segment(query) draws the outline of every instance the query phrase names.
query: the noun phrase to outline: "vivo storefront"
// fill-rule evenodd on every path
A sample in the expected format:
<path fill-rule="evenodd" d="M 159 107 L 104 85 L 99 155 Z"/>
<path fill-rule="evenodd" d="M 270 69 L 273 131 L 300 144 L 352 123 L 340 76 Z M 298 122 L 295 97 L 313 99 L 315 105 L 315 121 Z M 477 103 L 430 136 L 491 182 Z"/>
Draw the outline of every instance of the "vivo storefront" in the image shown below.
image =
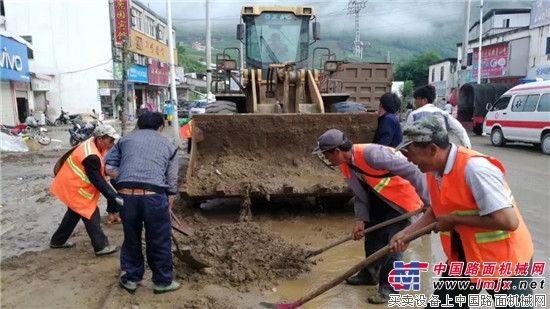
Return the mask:
<path fill-rule="evenodd" d="M 21 118 L 25 118 L 29 112 L 28 98 L 30 91 L 30 80 L 27 45 L 21 42 L 22 39 L 2 34 L 0 37 L 0 49 L 2 53 L 0 60 L 0 100 L 1 104 L 0 109 L 1 113 L 0 120 L 2 124 L 11 125 L 15 125 L 20 122 Z"/>

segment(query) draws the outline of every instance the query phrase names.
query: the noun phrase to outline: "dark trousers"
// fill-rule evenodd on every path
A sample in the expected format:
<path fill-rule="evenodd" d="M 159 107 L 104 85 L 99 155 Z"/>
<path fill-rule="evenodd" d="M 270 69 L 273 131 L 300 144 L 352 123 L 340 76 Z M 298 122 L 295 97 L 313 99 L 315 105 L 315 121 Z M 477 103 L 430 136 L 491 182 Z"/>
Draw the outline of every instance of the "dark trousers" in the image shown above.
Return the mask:
<path fill-rule="evenodd" d="M 192 145 L 192 138 L 187 138 L 187 153 L 190 154 Z"/>
<path fill-rule="evenodd" d="M 69 239 L 79 221 L 82 220 L 85 226 L 87 232 L 91 240 L 92 245 L 95 252 L 102 250 L 110 244 L 100 225 L 100 215 L 98 207 L 89 220 L 81 216 L 69 208 L 68 208 L 58 228 L 51 238 L 51 245 L 63 245 Z"/>
<path fill-rule="evenodd" d="M 121 210 L 119 210 L 119 206 L 116 202 L 109 199 L 107 201 L 107 207 L 106 211 L 112 214 L 117 213 Z M 116 191 L 116 183 L 113 178 L 112 180 L 111 178 L 110 182 L 113 187 Z"/>
<path fill-rule="evenodd" d="M 154 284 L 163 286 L 170 285 L 173 279 L 173 272 L 171 234 L 171 223 L 169 210 L 168 197 L 164 194 L 138 195 L 130 195 L 120 194 L 124 200 L 124 204 L 120 209 L 124 233 L 124 240 L 121 251 L 121 261 L 120 259 L 121 270 L 126 272 L 121 279 L 125 284 L 127 281 L 138 282 L 142 280 L 145 271 L 144 258 L 142 252 L 141 234 L 144 227 L 145 230 L 146 253 L 148 264 L 153 273 L 152 280 Z"/>
<path fill-rule="evenodd" d="M 403 253 L 399 252 L 397 253 L 387 254 L 362 270 L 358 275 L 372 282 L 379 282 L 378 293 L 385 295 L 395 293 L 388 280 L 388 276 L 392 269 L 394 261 L 402 261 Z M 407 219 L 393 224 L 389 226 L 372 232 L 366 235 L 364 244 L 366 257 L 371 255 L 388 244 L 391 238 L 396 234 L 411 224 Z M 370 222 L 365 222 L 365 228 L 367 228 L 400 215 L 397 211 L 392 209 L 385 212 L 384 216 L 372 217 Z M 389 208 L 391 206 L 385 206 Z"/>

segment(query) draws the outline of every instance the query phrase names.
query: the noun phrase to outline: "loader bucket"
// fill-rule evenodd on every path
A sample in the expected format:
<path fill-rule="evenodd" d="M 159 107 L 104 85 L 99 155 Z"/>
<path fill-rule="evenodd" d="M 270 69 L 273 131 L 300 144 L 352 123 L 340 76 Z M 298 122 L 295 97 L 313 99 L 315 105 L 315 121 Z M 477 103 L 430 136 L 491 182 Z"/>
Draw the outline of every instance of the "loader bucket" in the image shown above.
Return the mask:
<path fill-rule="evenodd" d="M 372 142 L 377 123 L 377 114 L 358 113 L 354 114 L 201 114 L 194 116 L 192 148 L 186 183 L 179 189 L 184 197 L 203 200 L 212 198 L 253 196 L 286 197 L 351 195 L 338 167 L 330 167 L 318 157 L 310 154 L 317 144 L 317 138 L 328 129 L 335 128 L 345 132 L 353 143 L 368 143 Z"/>

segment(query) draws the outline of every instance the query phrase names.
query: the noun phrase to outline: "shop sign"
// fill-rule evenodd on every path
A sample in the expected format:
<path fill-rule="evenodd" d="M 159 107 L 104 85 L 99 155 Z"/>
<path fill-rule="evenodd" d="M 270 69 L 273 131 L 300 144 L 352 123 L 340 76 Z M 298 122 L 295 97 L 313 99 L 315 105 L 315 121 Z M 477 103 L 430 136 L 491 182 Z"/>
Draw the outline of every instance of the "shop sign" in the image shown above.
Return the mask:
<path fill-rule="evenodd" d="M 155 59 L 159 60 L 166 63 L 169 63 L 169 50 L 167 45 L 162 43 L 139 32 L 131 30 L 131 44 L 130 51 Z M 177 49 L 174 49 L 174 61 L 177 65 Z"/>
<path fill-rule="evenodd" d="M 432 84 L 436 90 L 436 94 L 439 96 L 443 96 L 446 94 L 447 86 L 447 81 L 441 81 L 433 83 Z"/>
<path fill-rule="evenodd" d="M 534 28 L 550 24 L 550 1 L 546 0 L 537 0 L 532 2 L 532 5 L 530 17 L 530 28 Z"/>
<path fill-rule="evenodd" d="M 116 0 L 113 2 L 114 8 L 114 20 L 115 42 L 115 46 L 122 47 L 123 41 L 128 38 L 130 33 L 129 26 L 129 11 L 128 9 L 129 5 L 128 0 Z"/>
<path fill-rule="evenodd" d="M 509 48 L 508 43 L 499 44 L 490 46 L 482 46 L 481 65 L 481 78 L 491 78 L 508 76 Z M 478 59 L 479 49 L 475 48 L 473 56 L 473 78 L 477 80 L 478 66 Z"/>
<path fill-rule="evenodd" d="M 23 82 L 15 81 L 13 82 L 12 82 L 14 89 L 17 90 L 29 91 L 30 90 L 29 83 L 27 82 Z"/>
<path fill-rule="evenodd" d="M 124 84 L 120 81 L 112 80 L 99 80 L 98 82 L 100 90 L 101 89 L 110 89 L 115 90 L 122 89 L 123 85 Z M 132 90 L 132 85 L 128 83 L 127 88 L 128 90 Z"/>
<path fill-rule="evenodd" d="M 49 91 L 50 89 L 49 85 L 49 81 L 41 79 L 33 78 L 31 78 L 31 86 L 33 91 Z"/>
<path fill-rule="evenodd" d="M 0 36 L 0 49 L 1 53 L 0 64 L 0 80 L 6 80 L 17 81 L 29 83 L 30 81 L 30 77 L 28 59 L 27 46 L 11 38 L 3 36 Z"/>
<path fill-rule="evenodd" d="M 128 81 L 131 82 L 148 83 L 148 72 L 147 67 L 134 64 L 131 64 L 128 70 Z M 114 67 L 113 71 L 115 80 L 122 80 L 123 74 L 122 66 L 122 62 L 114 61 Z"/>
<path fill-rule="evenodd" d="M 153 58 L 152 63 L 148 68 L 149 74 L 149 85 L 166 86 L 170 85 L 169 84 L 169 65 L 165 63 L 164 63 L 161 68 L 161 63 Z"/>
<path fill-rule="evenodd" d="M 99 91 L 100 96 L 110 96 L 110 92 L 111 90 L 107 88 L 100 88 Z"/>

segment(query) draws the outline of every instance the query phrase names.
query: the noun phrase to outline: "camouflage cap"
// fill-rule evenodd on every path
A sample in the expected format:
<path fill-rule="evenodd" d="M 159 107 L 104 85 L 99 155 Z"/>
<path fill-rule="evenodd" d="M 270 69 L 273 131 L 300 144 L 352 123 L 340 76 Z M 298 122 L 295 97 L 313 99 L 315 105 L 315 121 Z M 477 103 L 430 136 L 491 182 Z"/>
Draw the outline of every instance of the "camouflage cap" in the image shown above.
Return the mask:
<path fill-rule="evenodd" d="M 95 128 L 94 133 L 93 132 L 94 137 L 98 137 L 107 136 L 111 137 L 115 139 L 119 139 L 121 137 L 120 136 L 117 132 L 112 126 L 108 125 L 100 125 Z"/>
<path fill-rule="evenodd" d="M 448 138 L 448 134 L 445 123 L 443 118 L 439 116 L 429 116 L 418 120 L 411 124 L 407 125 L 403 128 L 403 139 L 402 143 L 397 146 L 396 149 L 399 150 L 403 149 L 410 144 L 416 142 L 432 142 L 443 139 Z"/>

